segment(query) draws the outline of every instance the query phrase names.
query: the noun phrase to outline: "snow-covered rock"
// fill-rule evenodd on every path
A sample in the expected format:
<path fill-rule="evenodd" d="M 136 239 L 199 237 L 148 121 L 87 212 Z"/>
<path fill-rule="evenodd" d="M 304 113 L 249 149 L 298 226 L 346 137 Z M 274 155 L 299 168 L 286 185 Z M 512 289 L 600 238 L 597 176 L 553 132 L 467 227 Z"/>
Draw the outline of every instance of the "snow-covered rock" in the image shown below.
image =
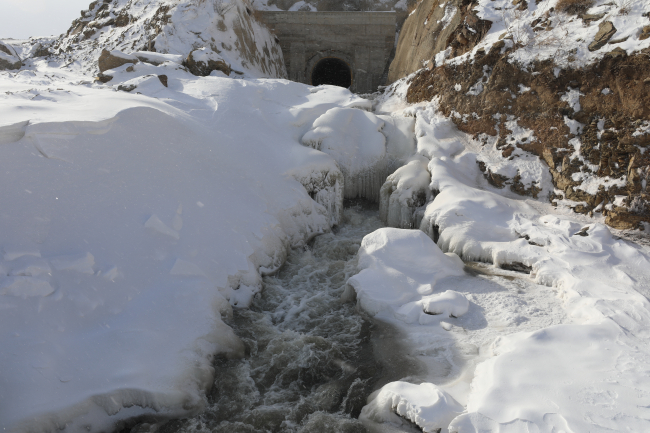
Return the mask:
<path fill-rule="evenodd" d="M 404 322 L 411 323 L 418 320 L 422 323 L 430 323 L 429 319 L 424 307 L 432 301 L 434 306 L 436 298 L 428 299 L 428 295 L 434 295 L 437 283 L 445 278 L 464 275 L 463 264 L 455 254 L 445 255 L 426 234 L 418 230 L 408 230 L 392 228 L 383 228 L 364 237 L 358 255 L 358 265 L 360 272 L 348 280 L 344 300 L 356 299 L 358 307 L 373 316 L 385 311 Z"/>
<path fill-rule="evenodd" d="M 219 71 L 227 76 L 230 75 L 231 71 L 230 65 L 224 61 L 222 57 L 211 51 L 201 48 L 201 49 L 192 51 L 188 56 L 186 60 L 186 64 L 191 73 L 198 76 L 208 76 L 214 71 Z"/>
<path fill-rule="evenodd" d="M 118 0 L 110 2 L 94 1 L 90 6 L 53 45 L 53 52 L 68 63 L 73 62 L 86 73 L 95 73 L 97 69 L 96 61 L 102 50 L 112 51 L 117 50 L 129 54 L 146 51 L 180 56 L 185 60 L 192 51 L 202 48 L 219 56 L 224 63 L 250 77 L 266 77 L 281 78 L 286 77 L 286 70 L 280 47 L 269 30 L 250 13 L 247 4 L 242 0 L 192 1 L 145 0 L 136 2 L 128 0 Z"/>
<path fill-rule="evenodd" d="M 131 64 L 135 64 L 139 61 L 137 57 L 130 55 L 125 54 L 118 50 L 114 50 L 109 52 L 108 50 L 103 50 L 98 60 L 98 66 L 100 73 L 102 73 L 108 70 L 113 69 L 128 63 Z"/>
<path fill-rule="evenodd" d="M 18 56 L 14 48 L 10 45 L 0 41 L 0 70 L 12 70 L 19 69 L 22 65 L 21 59 Z"/>
<path fill-rule="evenodd" d="M 424 433 L 434 433 L 442 431 L 447 431 L 450 421 L 463 412 L 464 408 L 447 393 L 432 383 L 422 383 L 418 385 L 405 382 L 397 381 L 383 386 L 379 392 L 370 397 L 370 401 L 363 409 L 360 416 L 361 420 L 368 419 L 375 422 L 388 423 L 398 426 L 404 424 L 402 418 L 407 420 L 418 426 Z"/>

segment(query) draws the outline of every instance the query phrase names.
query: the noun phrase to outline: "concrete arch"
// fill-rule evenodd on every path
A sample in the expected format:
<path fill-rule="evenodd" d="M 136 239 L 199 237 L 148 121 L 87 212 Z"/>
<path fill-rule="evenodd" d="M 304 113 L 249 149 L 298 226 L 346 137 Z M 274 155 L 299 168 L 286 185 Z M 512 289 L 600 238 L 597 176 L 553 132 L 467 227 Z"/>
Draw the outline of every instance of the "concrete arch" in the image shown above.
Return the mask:
<path fill-rule="evenodd" d="M 350 68 L 352 76 L 351 92 L 366 93 L 375 91 L 382 81 L 395 41 L 397 13 L 393 12 L 301 12 L 265 11 L 261 13 L 263 19 L 279 39 L 290 80 L 311 84 L 311 73 L 315 65 L 323 58 L 334 57 L 343 60 Z"/>
<path fill-rule="evenodd" d="M 350 70 L 350 74 L 351 88 L 355 82 L 355 72 L 353 67 L 354 57 L 348 53 L 334 50 L 326 50 L 315 53 L 306 63 L 305 74 L 308 84 L 314 85 L 312 78 L 313 73 L 315 68 L 322 60 L 331 58 L 340 60 L 347 64 Z"/>

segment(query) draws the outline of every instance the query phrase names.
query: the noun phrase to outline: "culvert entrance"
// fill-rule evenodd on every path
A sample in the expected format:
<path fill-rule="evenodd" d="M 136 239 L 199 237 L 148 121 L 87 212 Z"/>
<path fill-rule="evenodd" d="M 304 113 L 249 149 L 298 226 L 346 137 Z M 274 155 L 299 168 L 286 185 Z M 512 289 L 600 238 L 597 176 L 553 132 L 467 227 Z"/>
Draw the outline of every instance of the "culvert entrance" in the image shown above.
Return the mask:
<path fill-rule="evenodd" d="M 352 74 L 350 68 L 347 63 L 340 59 L 332 57 L 321 59 L 314 67 L 311 76 L 311 84 L 315 86 L 323 84 L 333 85 L 348 88 L 352 85 Z"/>

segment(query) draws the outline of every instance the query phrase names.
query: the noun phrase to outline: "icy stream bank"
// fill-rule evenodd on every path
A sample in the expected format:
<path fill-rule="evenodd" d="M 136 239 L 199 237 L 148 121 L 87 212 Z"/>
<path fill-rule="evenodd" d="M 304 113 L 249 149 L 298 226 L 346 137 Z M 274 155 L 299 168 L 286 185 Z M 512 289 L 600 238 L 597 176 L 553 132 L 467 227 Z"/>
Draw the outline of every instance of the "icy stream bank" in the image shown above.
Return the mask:
<path fill-rule="evenodd" d="M 372 336 L 378 331 L 372 322 L 360 315 L 353 304 L 339 301 L 346 282 L 357 270 L 357 252 L 363 237 L 382 226 L 376 211 L 355 207 L 344 210 L 344 223 L 333 233 L 319 235 L 309 246 L 291 252 L 284 267 L 275 276 L 265 277 L 263 291 L 254 299 L 250 309 L 235 309 L 233 327 L 246 346 L 247 357 L 243 360 L 222 360 L 217 362 L 214 386 L 209 398 L 211 404 L 201 416 L 188 420 L 171 422 L 162 428 L 159 433 L 184 432 L 248 432 L 259 431 L 284 432 L 364 432 L 366 428 L 356 419 L 378 380 L 384 382 L 401 378 L 414 368 L 398 355 L 389 362 L 400 366 L 399 377 L 394 377 L 390 371 L 385 372 L 373 354 Z M 380 325 L 379 333 L 385 334 L 391 332 Z"/>

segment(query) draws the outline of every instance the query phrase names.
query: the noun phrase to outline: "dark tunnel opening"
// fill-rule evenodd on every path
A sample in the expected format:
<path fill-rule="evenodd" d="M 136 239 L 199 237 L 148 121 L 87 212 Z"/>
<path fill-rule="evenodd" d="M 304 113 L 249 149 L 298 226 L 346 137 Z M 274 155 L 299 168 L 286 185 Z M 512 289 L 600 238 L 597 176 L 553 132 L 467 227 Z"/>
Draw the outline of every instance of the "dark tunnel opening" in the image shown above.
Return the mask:
<path fill-rule="evenodd" d="M 327 84 L 348 88 L 352 85 L 352 76 L 351 71 L 347 63 L 337 58 L 330 57 L 320 60 L 313 69 L 311 76 L 311 83 L 315 86 L 323 84 Z"/>

